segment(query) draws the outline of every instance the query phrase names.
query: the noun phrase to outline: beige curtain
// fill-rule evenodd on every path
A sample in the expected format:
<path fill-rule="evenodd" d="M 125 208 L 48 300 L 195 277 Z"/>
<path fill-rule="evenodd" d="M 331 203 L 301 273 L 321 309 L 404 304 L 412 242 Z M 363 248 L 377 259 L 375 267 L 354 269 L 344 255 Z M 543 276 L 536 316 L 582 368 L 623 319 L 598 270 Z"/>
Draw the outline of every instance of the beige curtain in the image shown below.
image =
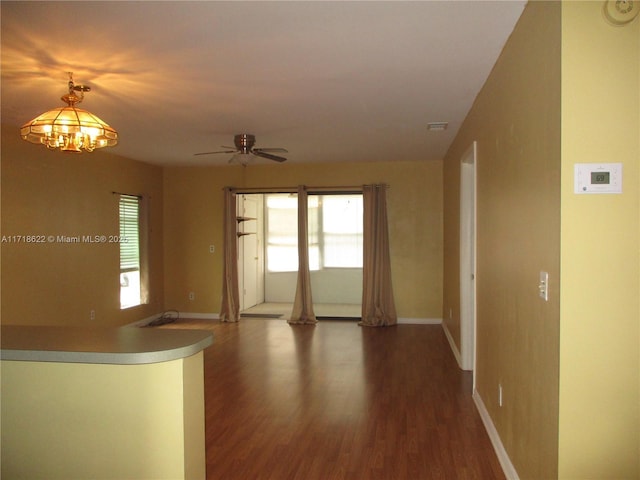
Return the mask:
<path fill-rule="evenodd" d="M 313 324 L 317 323 L 313 308 L 309 264 L 308 241 L 308 207 L 307 192 L 305 186 L 298 186 L 298 259 L 299 257 L 297 284 L 295 298 L 291 316 L 288 321 L 292 324 Z"/>
<path fill-rule="evenodd" d="M 363 247 L 364 252 L 363 267 L 363 282 L 362 315 L 360 326 L 388 326 L 397 324 L 397 317 L 393 294 L 390 260 L 386 200 L 386 185 L 364 185 L 363 191 L 364 222 Z"/>
<path fill-rule="evenodd" d="M 237 322 L 239 319 L 239 298 L 238 275 L 237 235 L 236 197 L 232 189 L 227 187 L 224 191 L 223 236 L 224 234 L 223 255 L 223 273 L 222 302 L 220 314 L 220 320 L 223 322 Z"/>

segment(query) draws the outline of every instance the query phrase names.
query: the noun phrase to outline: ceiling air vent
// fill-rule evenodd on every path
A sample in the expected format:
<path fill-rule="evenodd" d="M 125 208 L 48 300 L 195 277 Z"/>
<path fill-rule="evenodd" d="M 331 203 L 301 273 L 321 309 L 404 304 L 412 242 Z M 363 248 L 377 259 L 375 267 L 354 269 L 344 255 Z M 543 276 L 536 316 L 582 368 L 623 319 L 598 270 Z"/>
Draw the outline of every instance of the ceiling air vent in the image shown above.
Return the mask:
<path fill-rule="evenodd" d="M 427 130 L 430 131 L 442 131 L 446 130 L 448 126 L 448 122 L 431 122 L 427 124 Z"/>

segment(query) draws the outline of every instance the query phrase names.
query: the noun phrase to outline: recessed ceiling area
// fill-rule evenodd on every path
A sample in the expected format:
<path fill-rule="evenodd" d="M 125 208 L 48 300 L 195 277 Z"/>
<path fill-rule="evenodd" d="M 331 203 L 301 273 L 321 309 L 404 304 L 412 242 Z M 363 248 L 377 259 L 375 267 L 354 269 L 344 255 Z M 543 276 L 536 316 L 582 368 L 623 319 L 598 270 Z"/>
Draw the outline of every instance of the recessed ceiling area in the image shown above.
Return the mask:
<path fill-rule="evenodd" d="M 81 105 L 118 130 L 119 143 L 108 152 L 144 162 L 161 165 L 226 165 L 231 155 L 193 155 L 200 152 L 214 151 L 233 144 L 235 133 L 255 134 L 257 148 L 285 147 L 289 162 L 424 161 L 442 159 L 522 12 L 526 1 L 381 1 L 219 2 L 215 1 L 109 2 L 10 2 L 0 2 L 2 55 L 2 127 L 15 129 L 46 110 L 64 105 L 59 99 L 66 91 L 69 71 L 77 83 L 92 87 Z M 447 122 L 447 129 L 428 131 L 428 123 Z"/>

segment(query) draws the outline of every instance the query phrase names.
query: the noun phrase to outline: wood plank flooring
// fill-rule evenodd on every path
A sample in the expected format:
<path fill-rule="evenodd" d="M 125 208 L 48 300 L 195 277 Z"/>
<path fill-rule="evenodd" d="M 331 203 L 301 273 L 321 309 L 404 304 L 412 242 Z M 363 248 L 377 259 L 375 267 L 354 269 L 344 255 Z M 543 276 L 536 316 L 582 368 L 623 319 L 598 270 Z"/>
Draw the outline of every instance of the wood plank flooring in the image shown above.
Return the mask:
<path fill-rule="evenodd" d="M 228 324 L 207 320 L 182 320 L 160 328 L 192 328 L 213 330 L 214 344 L 205 350 L 205 389 L 207 480 L 285 480 L 290 479 L 319 480 L 343 479 L 366 480 L 476 479 L 481 480 L 505 478 L 471 397 L 471 373 L 459 370 L 440 325 L 401 325 L 385 328 L 364 328 L 347 321 L 323 321 L 314 326 L 291 326 L 282 320 L 243 319 L 237 324 Z"/>

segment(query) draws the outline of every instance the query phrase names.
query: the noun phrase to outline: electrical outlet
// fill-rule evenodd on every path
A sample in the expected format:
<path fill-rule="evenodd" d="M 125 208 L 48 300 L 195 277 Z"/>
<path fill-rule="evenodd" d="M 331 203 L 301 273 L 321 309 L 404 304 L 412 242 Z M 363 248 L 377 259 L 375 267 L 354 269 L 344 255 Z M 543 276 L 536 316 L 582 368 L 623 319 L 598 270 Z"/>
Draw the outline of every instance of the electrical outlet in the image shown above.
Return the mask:
<path fill-rule="evenodd" d="M 502 407 L 503 405 L 503 389 L 501 384 L 499 384 L 498 387 L 498 403 L 499 407 Z"/>
<path fill-rule="evenodd" d="M 195 294 L 194 292 L 190 292 L 189 295 L 189 300 L 193 301 L 195 298 Z"/>
<path fill-rule="evenodd" d="M 215 251 L 215 247 L 214 245 L 210 245 L 209 247 L 209 251 L 210 253 L 214 253 Z"/>
<path fill-rule="evenodd" d="M 95 320 L 95 310 L 90 310 L 90 320 Z"/>

